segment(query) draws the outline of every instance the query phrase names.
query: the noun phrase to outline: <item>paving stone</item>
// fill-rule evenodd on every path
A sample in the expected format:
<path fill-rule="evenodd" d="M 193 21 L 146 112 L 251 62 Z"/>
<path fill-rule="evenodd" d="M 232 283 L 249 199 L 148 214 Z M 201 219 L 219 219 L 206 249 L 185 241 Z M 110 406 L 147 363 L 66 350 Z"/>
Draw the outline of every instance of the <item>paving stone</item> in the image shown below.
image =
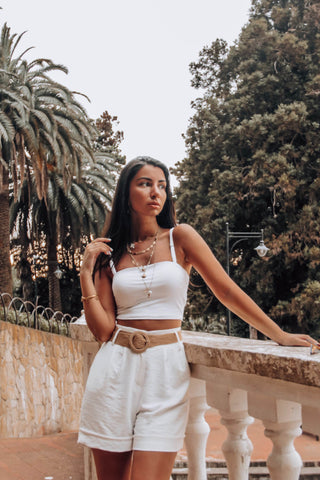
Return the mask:
<path fill-rule="evenodd" d="M 53 477 L 53 480 L 84 480 L 83 447 L 77 444 L 77 432 L 69 432 L 32 438 L 16 438 L 0 439 L 0 480 L 45 480 L 45 477 Z M 206 418 L 212 430 L 208 440 L 207 451 L 208 480 L 227 480 L 228 476 L 225 462 L 220 448 L 226 436 L 225 428 L 220 424 L 219 417 L 215 411 L 210 411 Z M 265 462 L 270 450 L 270 441 L 263 436 L 264 427 L 260 422 L 256 422 L 248 430 L 254 445 L 254 451 L 252 456 L 250 480 L 269 480 Z M 304 462 L 304 467 L 299 480 L 320 480 L 320 442 L 310 435 L 302 435 L 295 441 L 296 447 Z M 178 454 L 175 469 L 172 476 L 173 480 L 187 480 L 187 460 L 186 453 L 183 448 Z"/>

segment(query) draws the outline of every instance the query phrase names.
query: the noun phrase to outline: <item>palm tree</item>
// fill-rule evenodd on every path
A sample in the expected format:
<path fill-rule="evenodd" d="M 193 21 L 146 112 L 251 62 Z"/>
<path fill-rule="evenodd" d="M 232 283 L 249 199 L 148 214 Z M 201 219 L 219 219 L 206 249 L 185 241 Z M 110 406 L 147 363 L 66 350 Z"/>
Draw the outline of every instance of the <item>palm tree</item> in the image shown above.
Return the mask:
<path fill-rule="evenodd" d="M 12 233 L 24 227 L 28 237 L 25 241 L 32 245 L 44 235 L 46 240 L 48 269 L 49 293 L 49 305 L 56 310 L 61 310 L 61 302 L 59 280 L 54 273 L 58 265 L 57 246 L 62 243 L 64 238 L 70 236 L 74 246 L 78 248 L 82 236 L 97 235 L 102 228 L 106 217 L 106 213 L 110 209 L 115 182 L 115 172 L 114 159 L 110 155 L 95 153 L 95 163 L 86 162 L 83 169 L 82 179 L 79 183 L 73 178 L 66 192 L 62 175 L 55 172 L 48 172 L 48 187 L 46 196 L 41 199 L 37 196 L 35 178 L 31 179 L 30 185 L 25 181 L 22 187 L 19 199 L 15 202 L 12 194 L 10 222 L 10 228 Z"/>
<path fill-rule="evenodd" d="M 27 50 L 14 59 L 14 54 L 23 35 L 10 34 L 10 28 L 5 24 L 2 29 L 0 44 L 0 239 L 1 252 L 0 269 L 0 291 L 12 292 L 9 240 L 9 175 L 11 175 L 15 200 L 19 198 L 19 189 L 26 179 L 28 185 L 33 185 L 40 200 L 46 197 L 50 172 L 59 173 L 63 181 L 64 189 L 68 190 L 73 178 L 80 179 L 82 161 L 85 156 L 87 162 L 93 162 L 91 140 L 95 131 L 83 108 L 75 99 L 76 92 L 71 92 L 64 86 L 54 81 L 48 76 L 49 72 L 59 70 L 67 72 L 66 68 L 47 59 L 38 59 L 28 63 L 23 57 Z"/>
<path fill-rule="evenodd" d="M 15 139 L 16 130 L 14 122 L 21 125 L 25 123 L 27 115 L 27 107 L 23 99 L 16 90 L 14 85 L 15 79 L 12 57 L 15 48 L 14 37 L 10 37 L 8 29 L 3 28 L 1 36 L 0 51 L 0 158 L 0 246 L 1 250 L 0 261 L 0 290 L 11 293 L 12 289 L 12 283 L 10 259 L 9 213 L 9 164 L 15 169 L 13 165 L 16 158 Z"/>

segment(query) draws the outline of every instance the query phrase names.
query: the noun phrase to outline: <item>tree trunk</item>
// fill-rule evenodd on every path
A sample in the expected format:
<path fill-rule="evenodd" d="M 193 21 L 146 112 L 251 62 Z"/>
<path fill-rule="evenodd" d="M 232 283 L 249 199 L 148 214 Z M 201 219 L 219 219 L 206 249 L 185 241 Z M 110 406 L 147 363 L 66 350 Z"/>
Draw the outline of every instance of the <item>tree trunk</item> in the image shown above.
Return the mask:
<path fill-rule="evenodd" d="M 19 231 L 19 239 L 21 248 L 20 259 L 17 266 L 17 271 L 20 279 L 22 292 L 22 299 L 32 301 L 35 303 L 37 302 L 36 293 L 36 285 L 37 277 L 33 283 L 31 266 L 28 260 L 28 248 L 30 242 L 28 236 L 28 223 L 27 225 L 28 217 L 28 213 L 23 212 L 22 220 L 23 222 Z M 24 200 L 26 203 L 27 201 L 25 198 Z M 26 210 L 29 212 L 29 209 Z"/>
<path fill-rule="evenodd" d="M 56 277 L 55 272 L 58 266 L 57 255 L 57 239 L 55 231 L 54 233 L 47 237 L 48 261 L 48 274 L 49 296 L 49 307 L 56 311 L 61 311 L 61 303 L 60 280 Z"/>
<path fill-rule="evenodd" d="M 8 173 L 4 169 L 3 174 L 3 187 L 0 193 L 0 293 L 9 293 L 11 296 L 13 291 L 12 272 L 10 260 L 10 239 L 9 216 L 9 198 L 8 177 Z"/>

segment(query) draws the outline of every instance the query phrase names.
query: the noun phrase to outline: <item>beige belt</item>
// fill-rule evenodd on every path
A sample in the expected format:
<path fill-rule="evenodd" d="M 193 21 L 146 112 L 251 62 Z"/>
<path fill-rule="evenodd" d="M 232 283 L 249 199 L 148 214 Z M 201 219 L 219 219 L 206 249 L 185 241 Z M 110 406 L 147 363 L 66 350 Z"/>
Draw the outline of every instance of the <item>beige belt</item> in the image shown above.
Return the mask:
<path fill-rule="evenodd" d="M 155 346 L 175 343 L 181 340 L 181 331 L 178 330 L 176 333 L 169 333 L 156 335 L 148 334 L 144 331 L 127 332 L 116 327 L 110 339 L 114 343 L 131 349 L 135 353 L 142 353 L 148 349 Z"/>

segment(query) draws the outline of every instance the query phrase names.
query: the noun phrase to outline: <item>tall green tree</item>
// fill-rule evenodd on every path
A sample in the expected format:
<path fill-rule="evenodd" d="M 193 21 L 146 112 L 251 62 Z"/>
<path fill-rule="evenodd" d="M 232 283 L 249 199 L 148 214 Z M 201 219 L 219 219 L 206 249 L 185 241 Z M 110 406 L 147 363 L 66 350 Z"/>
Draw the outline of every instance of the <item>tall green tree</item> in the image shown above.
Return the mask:
<path fill-rule="evenodd" d="M 236 43 L 230 47 L 220 38 L 201 51 L 197 62 L 191 63 L 192 85 L 202 93 L 193 104 L 195 112 L 186 134 L 187 157 L 177 164 L 174 172 L 181 182 L 176 194 L 180 221 L 187 221 L 194 225 L 205 237 L 221 262 L 225 264 L 225 223 L 229 222 L 231 231 L 258 231 L 263 227 L 270 254 L 262 261 L 251 252 L 255 244 L 241 243 L 233 253 L 231 275 L 276 321 L 288 330 L 300 330 L 320 335 L 319 325 L 320 259 L 320 175 L 320 146 L 318 141 L 320 130 L 319 96 L 320 92 L 320 2 L 313 0 L 253 0 L 248 23 L 244 26 Z M 189 316 L 220 317 L 223 311 L 205 288 L 198 288 L 190 294 Z M 237 323 L 236 332 L 245 335 L 241 322 Z"/>
<path fill-rule="evenodd" d="M 19 261 L 26 265 L 25 260 L 31 259 L 34 242 L 46 241 L 46 258 L 42 261 L 48 265 L 48 305 L 55 310 L 61 310 L 61 297 L 58 279 L 55 274 L 58 264 L 58 244 L 63 245 L 66 238 L 73 250 L 81 245 L 81 238 L 85 236 L 98 235 L 103 226 L 106 215 L 111 205 L 115 181 L 114 176 L 114 159 L 104 154 L 95 154 L 95 163 L 84 165 L 81 181 L 72 180 L 69 189 L 66 191 L 62 175 L 54 172 L 49 172 L 47 193 L 41 200 L 37 194 L 35 178 L 31 178 L 31 184 L 24 182 L 17 201 L 12 200 L 10 214 L 10 228 L 12 235 L 16 231 L 17 242 L 26 251 Z M 21 244 L 19 239 L 24 239 L 25 243 Z"/>
<path fill-rule="evenodd" d="M 65 189 L 69 189 L 72 178 L 80 178 L 81 162 L 84 157 L 93 159 L 93 152 L 91 142 L 94 129 L 89 120 L 84 109 L 76 99 L 75 94 L 62 85 L 55 82 L 49 77 L 49 72 L 58 70 L 67 72 L 66 68 L 47 59 L 37 59 L 28 63 L 23 57 L 29 49 L 15 56 L 23 34 L 19 35 L 10 33 L 10 28 L 5 24 L 1 30 L 0 51 L 0 213 L 0 246 L 1 250 L 0 277 L 0 291 L 12 292 L 11 269 L 9 253 L 9 179 L 13 180 L 14 198 L 18 198 L 19 188 L 26 178 L 28 185 L 33 177 L 39 200 L 45 197 L 48 188 L 49 172 L 55 172 L 62 175 Z"/>
<path fill-rule="evenodd" d="M 48 304 L 55 309 L 67 309 L 76 305 L 76 295 L 68 295 L 69 301 L 66 306 L 61 300 L 60 283 L 66 284 L 67 280 L 76 285 L 74 290 L 78 291 L 78 284 L 77 271 L 79 267 L 78 255 L 83 243 L 93 236 L 99 235 L 110 210 L 116 180 L 120 167 L 125 162 L 120 150 L 120 143 L 123 137 L 123 132 L 114 131 L 114 124 L 117 119 L 110 116 L 106 110 L 97 121 L 91 121 L 93 133 L 92 139 L 93 163 L 86 156 L 82 160 L 80 180 L 74 176 L 66 190 L 62 175 L 49 170 L 47 191 L 41 199 L 37 193 L 35 177 L 30 182 L 25 181 L 17 199 L 11 193 L 10 230 L 12 237 L 12 246 L 18 246 L 21 253 L 17 266 L 21 275 L 22 293 L 25 299 L 33 299 L 34 295 L 30 286 L 32 282 L 31 267 L 32 259 L 36 246 L 44 241 L 46 245 L 46 253 L 42 255 L 42 270 L 48 262 Z M 61 254 L 64 273 L 64 278 L 60 281 L 56 278 L 55 273 Z M 60 251 L 58 260 L 58 248 Z"/>

